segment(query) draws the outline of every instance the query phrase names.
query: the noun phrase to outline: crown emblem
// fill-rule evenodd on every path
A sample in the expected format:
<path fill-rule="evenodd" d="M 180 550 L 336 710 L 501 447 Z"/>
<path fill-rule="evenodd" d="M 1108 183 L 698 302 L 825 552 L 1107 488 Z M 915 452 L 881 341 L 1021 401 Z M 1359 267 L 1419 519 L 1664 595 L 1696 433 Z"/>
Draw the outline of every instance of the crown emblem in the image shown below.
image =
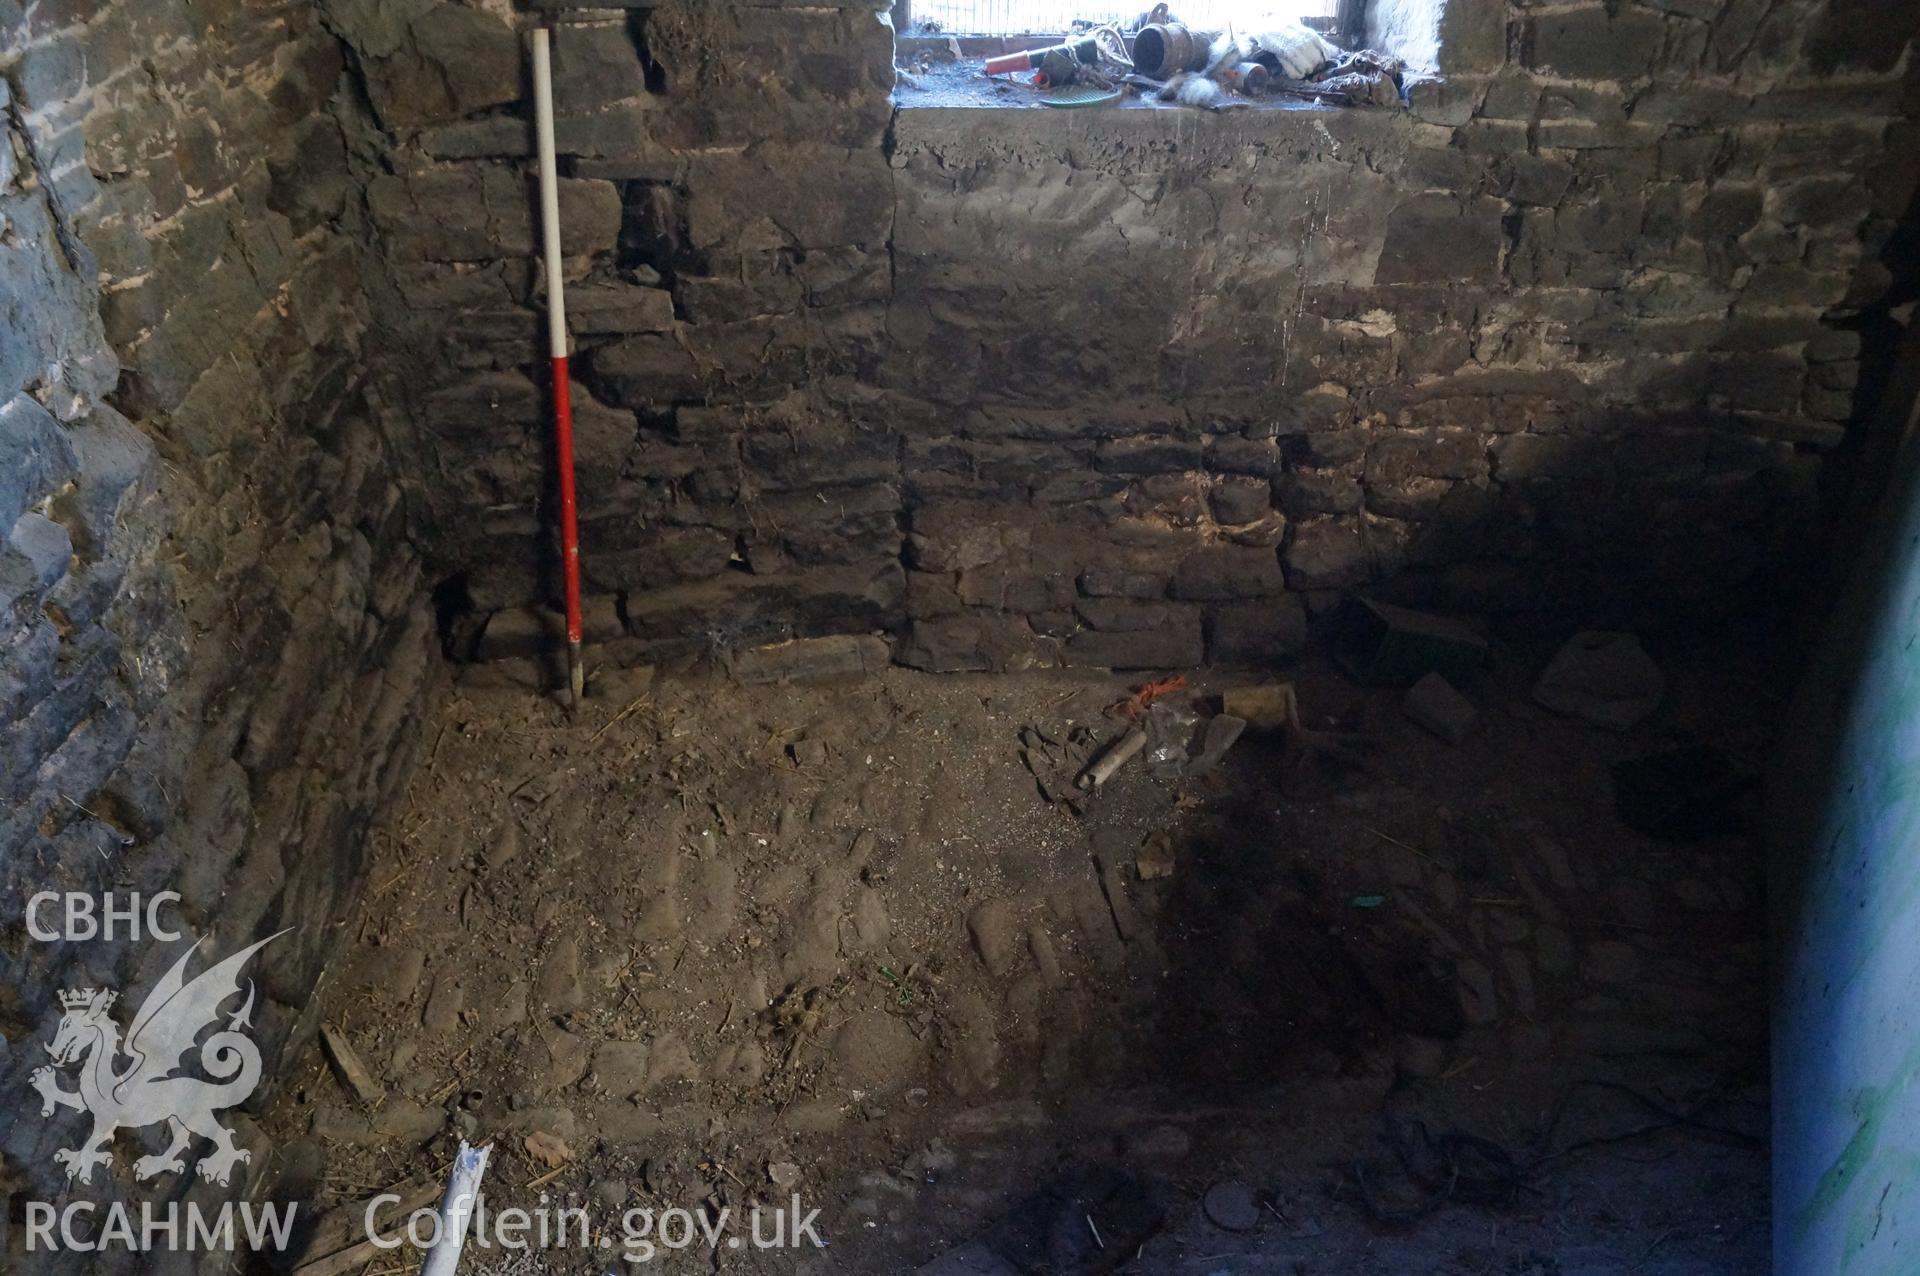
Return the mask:
<path fill-rule="evenodd" d="M 67 1010 L 94 1008 L 104 1010 L 111 1006 L 117 997 L 117 993 L 109 990 L 89 989 L 62 990 L 59 994 L 61 1005 Z"/>

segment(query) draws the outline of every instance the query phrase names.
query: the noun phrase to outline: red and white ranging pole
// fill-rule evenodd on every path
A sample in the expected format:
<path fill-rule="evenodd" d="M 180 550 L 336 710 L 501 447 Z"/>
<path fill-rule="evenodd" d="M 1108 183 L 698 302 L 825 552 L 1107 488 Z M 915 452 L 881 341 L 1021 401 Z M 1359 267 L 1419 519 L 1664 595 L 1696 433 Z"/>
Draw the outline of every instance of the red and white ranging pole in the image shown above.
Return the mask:
<path fill-rule="evenodd" d="M 568 652 L 570 702 L 578 706 L 584 690 L 579 552 L 570 391 L 568 333 L 566 322 L 551 71 L 551 32 L 543 26 L 533 31 L 533 69 L 552 379 L 556 468 L 558 472 Z"/>

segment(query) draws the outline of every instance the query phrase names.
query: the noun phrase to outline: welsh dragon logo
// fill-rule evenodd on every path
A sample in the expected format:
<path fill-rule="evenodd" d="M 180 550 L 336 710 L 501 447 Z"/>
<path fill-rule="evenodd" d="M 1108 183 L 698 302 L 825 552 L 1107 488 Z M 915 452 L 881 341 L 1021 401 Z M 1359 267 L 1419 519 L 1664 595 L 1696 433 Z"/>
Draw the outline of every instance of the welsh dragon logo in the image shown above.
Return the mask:
<path fill-rule="evenodd" d="M 110 1012 L 119 994 L 107 989 L 64 990 L 59 994 L 64 1013 L 49 1049 L 54 1064 L 36 1069 L 29 1080 L 43 1099 L 43 1117 L 65 1107 L 92 1115 L 92 1133 L 79 1147 L 54 1153 L 70 1179 L 88 1183 L 95 1167 L 112 1164 L 111 1142 L 117 1130 L 167 1123 L 172 1143 L 163 1153 L 138 1158 L 133 1165 L 137 1181 L 186 1169 L 182 1156 L 196 1135 L 214 1143 L 215 1150 L 199 1159 L 196 1172 L 211 1183 L 227 1185 L 235 1165 L 252 1159 L 249 1151 L 236 1145 L 233 1132 L 216 1121 L 213 1113 L 242 1103 L 259 1084 L 262 1064 L 258 1048 L 241 1030 L 249 1027 L 255 992 L 248 980 L 245 1003 L 199 1046 L 199 1065 L 212 1079 L 175 1075 L 203 1030 L 219 1021 L 221 1005 L 240 992 L 239 975 L 247 960 L 284 930 L 237 953 L 188 981 L 184 970 L 199 945 L 191 946 L 146 997 L 123 1040 Z M 57 1071 L 78 1063 L 78 1089 L 61 1090 Z"/>

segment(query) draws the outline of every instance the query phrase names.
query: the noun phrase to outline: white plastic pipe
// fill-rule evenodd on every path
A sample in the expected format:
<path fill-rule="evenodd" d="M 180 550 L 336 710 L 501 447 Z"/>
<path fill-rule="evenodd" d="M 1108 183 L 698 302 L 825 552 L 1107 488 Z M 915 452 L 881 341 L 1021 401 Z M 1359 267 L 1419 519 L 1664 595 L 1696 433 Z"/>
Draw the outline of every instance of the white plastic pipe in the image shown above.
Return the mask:
<path fill-rule="evenodd" d="M 491 1144 L 477 1149 L 470 1147 L 463 1139 L 453 1166 L 445 1196 L 442 1201 L 437 1238 L 422 1267 L 420 1276 L 455 1276 L 491 1149 Z"/>

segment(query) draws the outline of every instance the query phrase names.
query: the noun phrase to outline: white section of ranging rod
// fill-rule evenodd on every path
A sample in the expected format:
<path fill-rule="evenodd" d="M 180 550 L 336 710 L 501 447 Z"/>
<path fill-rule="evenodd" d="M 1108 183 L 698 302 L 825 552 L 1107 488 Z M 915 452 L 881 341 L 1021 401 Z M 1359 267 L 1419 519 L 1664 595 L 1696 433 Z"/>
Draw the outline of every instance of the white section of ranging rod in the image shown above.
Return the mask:
<path fill-rule="evenodd" d="M 447 1190 L 440 1209 L 440 1221 L 435 1243 L 420 1271 L 420 1276 L 455 1276 L 466 1236 L 491 1150 L 490 1144 L 477 1149 L 470 1147 L 463 1139 L 453 1165 Z"/>
<path fill-rule="evenodd" d="M 547 292 L 550 357 L 561 360 L 569 355 L 565 310 L 551 62 L 551 32 L 542 26 L 533 31 L 533 64 L 539 176 Z"/>

